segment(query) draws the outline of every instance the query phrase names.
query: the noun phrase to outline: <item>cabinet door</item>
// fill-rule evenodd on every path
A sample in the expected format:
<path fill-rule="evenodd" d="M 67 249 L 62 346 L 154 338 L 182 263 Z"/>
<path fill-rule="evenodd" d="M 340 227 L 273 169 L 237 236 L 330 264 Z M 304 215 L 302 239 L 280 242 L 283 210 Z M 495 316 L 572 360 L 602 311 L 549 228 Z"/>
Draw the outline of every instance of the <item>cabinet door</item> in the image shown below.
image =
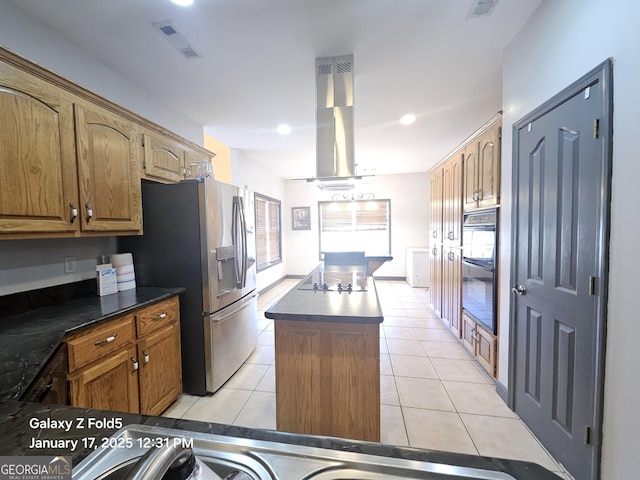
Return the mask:
<path fill-rule="evenodd" d="M 476 357 L 480 365 L 491 375 L 495 377 L 497 373 L 497 361 L 496 363 L 497 342 L 496 337 L 478 325 L 476 327 Z"/>
<path fill-rule="evenodd" d="M 0 234 L 75 232 L 79 223 L 73 216 L 73 208 L 78 207 L 77 180 L 73 126 L 72 103 L 56 88 L 0 62 L 0 176 L 2 184 L 0 191 Z"/>
<path fill-rule="evenodd" d="M 496 206 L 499 202 L 500 176 L 501 129 L 500 125 L 495 125 L 480 138 L 479 148 L 478 189 L 478 206 L 483 207 Z"/>
<path fill-rule="evenodd" d="M 443 259 L 443 295 L 442 318 L 456 336 L 460 339 L 461 325 L 461 256 L 460 249 L 456 248 L 450 248 L 445 251 Z"/>
<path fill-rule="evenodd" d="M 461 327 L 461 338 L 463 346 L 472 354 L 475 356 L 476 354 L 476 322 L 463 312 L 462 314 Z"/>
<path fill-rule="evenodd" d="M 430 262 L 430 285 L 429 289 L 430 293 L 430 305 L 436 314 L 441 315 L 442 313 L 442 297 L 443 291 L 442 274 L 443 270 L 442 251 L 442 245 L 436 245 L 431 247 Z"/>
<path fill-rule="evenodd" d="M 443 168 L 443 211 L 442 215 L 443 219 L 443 242 L 453 245 L 461 245 L 462 207 L 462 155 L 457 155 L 446 162 Z"/>
<path fill-rule="evenodd" d="M 135 346 L 131 345 L 79 372 L 70 381 L 71 402 L 72 406 L 123 412 L 138 413 L 139 409 L 137 360 Z"/>
<path fill-rule="evenodd" d="M 157 178 L 174 182 L 178 182 L 184 178 L 185 166 L 185 147 L 177 142 L 172 140 L 155 135 L 143 134 L 143 140 L 144 152 L 143 171 L 146 178 Z"/>
<path fill-rule="evenodd" d="M 323 322 L 288 321 L 278 320 L 275 325 L 276 407 L 277 430 L 342 437 L 370 441 L 380 441 L 380 396 L 379 325 Z"/>
<path fill-rule="evenodd" d="M 472 210 L 477 208 L 479 195 L 478 190 L 478 175 L 479 165 L 478 142 L 474 141 L 466 147 L 463 151 L 464 172 L 463 177 L 463 205 L 464 211 Z"/>
<path fill-rule="evenodd" d="M 96 106 L 82 106 L 75 104 L 75 113 L 82 229 L 86 231 L 102 232 L 139 232 L 142 226 L 141 197 L 137 136 L 138 128 L 133 123 Z"/>
<path fill-rule="evenodd" d="M 174 323 L 138 341 L 138 358 L 140 362 L 140 413 L 148 415 L 160 415 L 177 397 L 181 393 L 182 387 L 179 323 Z"/>
<path fill-rule="evenodd" d="M 278 430 L 300 433 L 316 434 L 322 431 L 322 389 L 321 376 L 322 366 L 320 322 L 308 322 L 284 321 L 277 320 L 275 324 L 276 405 L 276 421 Z M 308 393 L 301 395 L 300 391 Z"/>
<path fill-rule="evenodd" d="M 442 169 L 439 168 L 431 173 L 430 180 L 430 237 L 429 241 L 433 243 L 442 242 L 442 220 L 443 209 L 442 196 Z"/>
<path fill-rule="evenodd" d="M 184 174 L 186 179 L 193 179 L 197 178 L 197 174 L 198 166 L 205 162 L 212 163 L 212 157 L 215 154 L 207 155 L 203 154 L 193 150 L 189 149 L 185 151 L 185 172 Z M 213 167 L 211 164 L 211 169 L 213 172 Z"/>
<path fill-rule="evenodd" d="M 351 324 L 343 323 L 327 328 L 327 342 L 323 350 L 322 377 L 331 381 L 323 386 L 324 399 L 323 406 L 324 410 L 323 414 L 324 420 L 323 431 L 326 435 L 380 442 L 380 383 L 379 324 Z"/>

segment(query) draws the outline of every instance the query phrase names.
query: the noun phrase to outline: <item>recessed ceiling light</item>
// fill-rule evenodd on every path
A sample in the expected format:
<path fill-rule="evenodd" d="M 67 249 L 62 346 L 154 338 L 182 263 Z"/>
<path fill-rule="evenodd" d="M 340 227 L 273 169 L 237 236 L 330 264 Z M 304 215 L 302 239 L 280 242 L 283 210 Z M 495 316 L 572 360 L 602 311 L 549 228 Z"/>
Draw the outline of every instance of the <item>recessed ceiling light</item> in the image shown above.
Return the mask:
<path fill-rule="evenodd" d="M 277 132 L 282 135 L 287 135 L 291 133 L 291 128 L 290 126 L 285 124 L 282 124 L 277 127 Z"/>
<path fill-rule="evenodd" d="M 400 119 L 400 123 L 404 125 L 409 125 L 413 124 L 416 120 L 416 116 L 413 114 L 406 114 Z"/>
<path fill-rule="evenodd" d="M 171 0 L 172 2 L 173 3 L 182 6 L 188 6 L 192 4 L 194 0 Z"/>

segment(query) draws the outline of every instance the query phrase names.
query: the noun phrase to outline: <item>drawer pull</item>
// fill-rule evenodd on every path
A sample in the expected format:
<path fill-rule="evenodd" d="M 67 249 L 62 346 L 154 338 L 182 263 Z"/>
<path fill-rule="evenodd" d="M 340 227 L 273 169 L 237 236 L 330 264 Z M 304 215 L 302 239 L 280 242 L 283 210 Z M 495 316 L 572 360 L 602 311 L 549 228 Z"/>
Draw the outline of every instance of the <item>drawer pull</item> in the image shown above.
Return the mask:
<path fill-rule="evenodd" d="M 86 212 L 86 216 L 85 218 L 87 223 L 89 223 L 93 216 L 93 211 L 90 206 L 88 202 L 86 203 L 85 204 Z"/>
<path fill-rule="evenodd" d="M 96 347 L 97 346 L 107 344 L 112 342 L 116 339 L 117 335 L 118 334 L 113 334 L 113 335 L 106 338 L 106 339 L 95 342 Z"/>
<path fill-rule="evenodd" d="M 145 365 L 149 363 L 149 356 L 145 351 L 141 352 L 143 353 L 144 359 L 144 363 Z"/>
<path fill-rule="evenodd" d="M 157 315 L 153 317 L 152 318 L 153 321 L 157 321 L 165 319 L 167 317 L 167 313 L 165 312 L 161 313 L 163 314 Z"/>
<path fill-rule="evenodd" d="M 71 203 L 69 204 L 70 210 L 70 223 L 73 224 L 78 215 L 78 211 L 76 207 L 75 207 L 73 203 Z"/>
<path fill-rule="evenodd" d="M 133 371 L 130 373 L 134 374 L 139 368 L 139 362 L 133 357 L 131 357 L 131 361 L 133 362 Z"/>

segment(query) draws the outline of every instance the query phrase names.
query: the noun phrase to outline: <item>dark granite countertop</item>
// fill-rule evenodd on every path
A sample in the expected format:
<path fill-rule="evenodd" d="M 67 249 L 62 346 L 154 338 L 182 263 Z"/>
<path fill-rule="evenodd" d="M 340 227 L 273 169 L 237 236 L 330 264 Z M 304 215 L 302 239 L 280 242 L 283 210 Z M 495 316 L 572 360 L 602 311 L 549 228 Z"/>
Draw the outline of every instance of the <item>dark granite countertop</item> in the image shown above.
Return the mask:
<path fill-rule="evenodd" d="M 518 480 L 558 480 L 557 476 L 539 465 L 533 463 L 398 446 L 309 435 L 304 435 L 273 431 L 163 417 L 154 417 L 60 406 L 46 405 L 15 401 L 0 402 L 0 456 L 43 456 L 64 455 L 71 456 L 74 467 L 94 449 L 85 447 L 90 443 L 100 446 L 102 439 L 110 436 L 123 426 L 133 424 L 165 427 L 187 431 L 229 436 L 367 454 L 463 466 L 508 473 Z M 34 440 L 48 439 L 69 440 L 68 447 L 59 449 L 37 448 L 34 444 Z M 72 421 L 69 431 L 48 426 L 51 420 Z M 78 429 L 79 419 L 83 419 L 83 429 Z M 98 425 L 90 426 L 89 419 L 95 420 Z M 43 427 L 41 421 L 49 422 Z"/>
<path fill-rule="evenodd" d="M 309 278 L 321 269 L 322 265 L 313 271 L 279 300 L 276 304 L 270 307 L 265 313 L 266 318 L 277 320 L 290 320 L 324 322 L 375 323 L 382 323 L 383 319 L 382 311 L 380 306 L 373 276 L 369 275 L 365 276 L 366 286 L 366 291 L 359 291 L 355 287 L 353 292 L 341 291 L 343 292 L 305 289 L 298 288 L 303 284 L 309 282 Z"/>
<path fill-rule="evenodd" d="M 0 318 L 0 400 L 18 399 L 53 353 L 66 333 L 74 332 L 126 313 L 132 310 L 152 304 L 183 292 L 185 288 L 171 288 L 137 287 L 139 288 L 101 297 L 94 294 L 64 301 L 60 303 Z"/>

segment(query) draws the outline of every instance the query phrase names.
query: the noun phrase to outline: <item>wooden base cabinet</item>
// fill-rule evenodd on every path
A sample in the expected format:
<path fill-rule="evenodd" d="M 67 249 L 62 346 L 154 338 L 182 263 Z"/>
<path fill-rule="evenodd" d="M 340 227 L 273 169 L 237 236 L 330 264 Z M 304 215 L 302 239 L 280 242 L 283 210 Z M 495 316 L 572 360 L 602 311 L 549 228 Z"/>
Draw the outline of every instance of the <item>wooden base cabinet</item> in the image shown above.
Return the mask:
<path fill-rule="evenodd" d="M 309 434 L 315 434 L 378 442 L 380 438 L 380 387 L 379 324 L 364 324 L 275 320 L 276 420 L 278 430 Z"/>
<path fill-rule="evenodd" d="M 143 338 L 137 345 L 137 357 L 140 361 L 139 377 L 140 395 L 140 412 L 149 415 L 159 415 L 176 399 L 181 392 L 182 379 L 181 370 L 174 367 L 181 364 L 179 323 L 173 323 L 164 328 Z"/>
<path fill-rule="evenodd" d="M 69 370 L 68 377 L 71 405 L 88 408 L 152 415 L 158 415 L 170 405 L 182 391 L 182 379 L 178 296 L 143 308 L 90 329 L 71 336 L 65 340 L 68 353 Z"/>
<path fill-rule="evenodd" d="M 462 341 L 463 345 L 477 360 L 480 365 L 493 377 L 497 377 L 497 337 L 476 322 L 473 318 L 463 311 L 462 316 Z"/>
<path fill-rule="evenodd" d="M 442 315 L 442 299 L 443 301 L 442 292 L 443 288 L 442 277 L 443 270 L 442 247 L 440 244 L 431 247 L 430 256 L 430 285 L 429 289 L 430 297 L 430 304 L 435 313 L 440 316 Z"/>
<path fill-rule="evenodd" d="M 70 378 L 70 389 L 71 405 L 95 409 L 135 413 L 139 413 L 138 381 L 135 346 L 130 345 L 80 371 Z"/>
<path fill-rule="evenodd" d="M 442 272 L 442 298 L 443 296 L 441 318 L 458 339 L 460 338 L 461 330 L 461 314 L 462 274 L 461 249 L 457 247 L 449 247 L 444 249 Z"/>

